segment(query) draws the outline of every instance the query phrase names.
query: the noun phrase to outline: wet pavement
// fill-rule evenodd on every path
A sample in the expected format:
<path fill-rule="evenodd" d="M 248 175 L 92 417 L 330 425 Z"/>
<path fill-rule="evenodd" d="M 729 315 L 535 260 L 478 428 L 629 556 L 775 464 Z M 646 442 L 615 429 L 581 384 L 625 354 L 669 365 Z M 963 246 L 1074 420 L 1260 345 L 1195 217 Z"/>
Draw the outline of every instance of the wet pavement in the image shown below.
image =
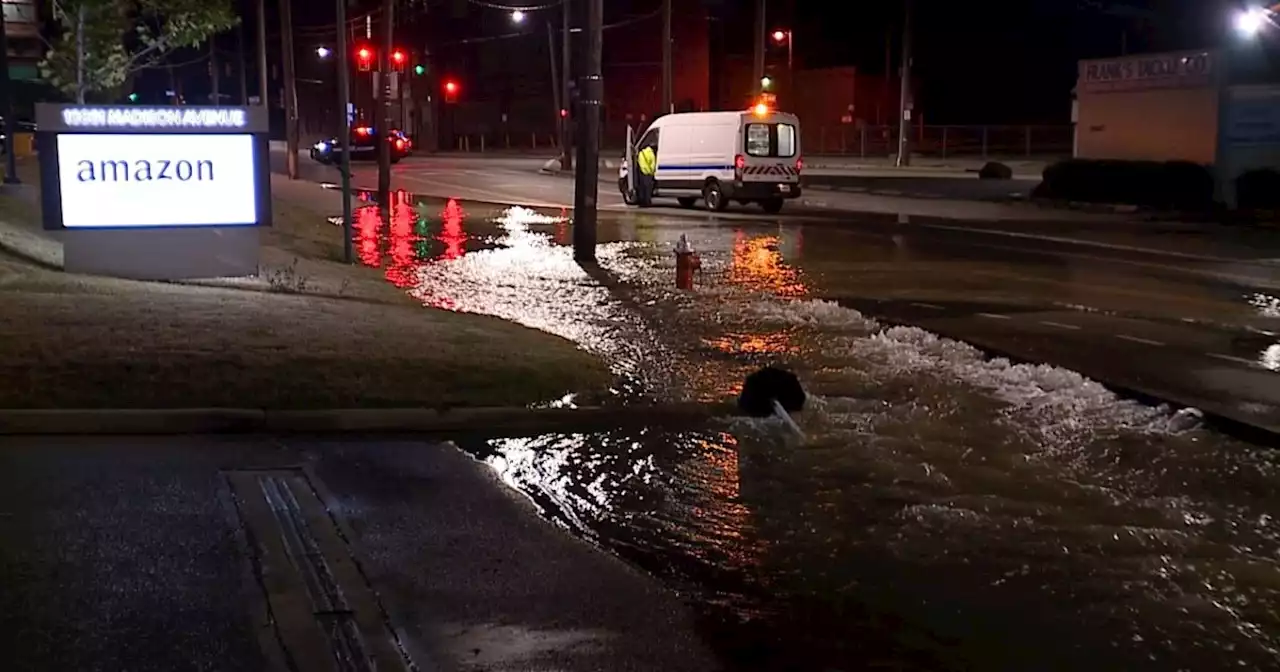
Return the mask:
<path fill-rule="evenodd" d="M 817 397 L 799 420 L 805 437 L 787 439 L 784 425 L 741 421 L 703 431 L 560 435 L 469 442 L 463 445 L 559 523 L 690 594 L 709 643 L 740 669 L 856 669 L 875 664 L 903 669 L 1224 669 L 1280 669 L 1276 454 L 1204 428 L 1195 412 L 1128 401 L 1070 369 L 1044 364 L 1014 364 L 902 322 L 984 324 L 988 335 L 1051 345 L 1030 352 L 1049 359 L 1068 354 L 1104 373 L 1159 370 L 1168 384 L 1249 406 L 1275 397 L 1276 268 L 1259 259 L 1197 260 L 1116 246 L 1086 251 L 1049 240 L 991 240 L 928 227 L 853 230 L 791 222 L 691 221 L 651 211 L 602 219 L 599 268 L 584 268 L 572 262 L 566 213 L 404 197 L 389 228 L 361 227 L 360 250 L 378 250 L 388 277 L 428 305 L 490 313 L 568 337 L 613 364 L 622 404 L 650 398 L 718 400 L 734 394 L 744 374 L 767 362 L 794 368 Z M 703 268 L 694 293 L 674 291 L 672 246 L 683 232 L 701 253 Z M 397 233 L 413 230 L 417 239 L 397 243 Z M 1277 407 L 1254 408 L 1265 418 Z"/>
<path fill-rule="evenodd" d="M 1280 535 L 1276 453 L 1205 428 L 1193 412 L 1128 401 L 1066 367 L 1008 362 L 914 325 L 931 323 L 1034 344 L 1046 359 L 1071 355 L 1104 371 L 1149 367 L 1198 391 L 1197 376 L 1223 376 L 1218 393 L 1276 389 L 1277 269 L 1264 255 L 1191 259 L 1177 251 L 974 234 L 924 225 L 843 227 L 798 218 L 676 218 L 658 210 L 602 216 L 598 267 L 573 263 L 568 213 L 400 195 L 387 214 L 363 207 L 354 221 L 359 259 L 425 305 L 491 314 L 564 336 L 606 359 L 617 376 L 616 403 L 731 397 L 745 374 L 768 362 L 795 369 L 813 395 L 796 437 L 779 421 L 729 421 L 694 430 L 663 428 L 461 441 L 476 463 L 413 443 L 364 442 L 191 446 L 16 444 L 3 455 L 14 487 L 0 493 L 0 559 L 8 631 L 49 643 L 24 648 L 19 668 L 119 669 L 122 640 L 185 646 L 184 633 L 163 629 L 174 606 L 203 640 L 180 649 L 196 662 L 230 655 L 255 670 L 252 599 L 225 590 L 252 575 L 237 552 L 235 515 L 225 516 L 225 470 L 287 470 L 299 465 L 351 537 L 367 583 L 379 596 L 400 641 L 471 669 L 711 669 L 711 656 L 731 669 L 1280 669 Z M 510 494 L 525 496 L 547 520 L 653 576 L 682 596 L 690 617 L 654 584 L 555 529 L 519 517 Z M 695 292 L 675 291 L 673 245 L 685 233 L 703 258 Z M 154 669 L 217 668 L 160 657 Z"/>

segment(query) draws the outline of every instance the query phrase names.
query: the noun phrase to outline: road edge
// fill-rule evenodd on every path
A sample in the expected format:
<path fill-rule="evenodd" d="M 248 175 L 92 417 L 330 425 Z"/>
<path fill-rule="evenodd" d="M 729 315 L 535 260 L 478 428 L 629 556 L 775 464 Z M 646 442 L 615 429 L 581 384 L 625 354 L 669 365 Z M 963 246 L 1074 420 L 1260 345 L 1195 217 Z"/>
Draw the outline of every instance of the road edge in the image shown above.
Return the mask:
<path fill-rule="evenodd" d="M 640 406 L 598 406 L 575 408 L 481 407 L 439 410 L 411 408 L 297 410 L 283 409 L 186 408 L 178 409 L 0 409 L 0 435 L 168 435 L 260 433 L 265 434 L 345 434 L 487 432 L 495 434 L 518 432 L 543 433 L 591 428 L 615 428 L 621 426 L 690 425 L 733 413 L 729 403 L 702 403 L 693 402 Z"/>

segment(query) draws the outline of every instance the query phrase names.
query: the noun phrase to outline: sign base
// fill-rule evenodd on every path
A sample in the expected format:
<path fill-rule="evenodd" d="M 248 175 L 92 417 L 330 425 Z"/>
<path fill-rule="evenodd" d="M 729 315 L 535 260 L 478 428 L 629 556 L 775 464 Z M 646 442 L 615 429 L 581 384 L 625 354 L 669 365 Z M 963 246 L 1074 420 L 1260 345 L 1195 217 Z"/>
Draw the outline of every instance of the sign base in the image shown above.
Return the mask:
<path fill-rule="evenodd" d="M 259 228 L 251 226 L 230 227 L 157 228 L 135 229 L 86 229 L 64 230 L 61 235 L 64 246 L 64 268 L 68 272 L 144 280 L 180 280 L 251 276 L 258 274 L 260 255 Z"/>

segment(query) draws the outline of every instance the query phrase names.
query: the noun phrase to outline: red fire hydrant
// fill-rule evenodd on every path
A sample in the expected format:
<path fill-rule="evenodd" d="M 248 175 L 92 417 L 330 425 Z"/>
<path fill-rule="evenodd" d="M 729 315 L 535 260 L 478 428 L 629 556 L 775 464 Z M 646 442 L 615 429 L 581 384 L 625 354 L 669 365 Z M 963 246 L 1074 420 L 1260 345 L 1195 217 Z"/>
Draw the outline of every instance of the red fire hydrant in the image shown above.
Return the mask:
<path fill-rule="evenodd" d="M 700 260 L 698 256 L 693 250 L 687 239 L 686 235 L 682 234 L 675 247 L 676 261 L 676 285 L 679 290 L 693 290 L 693 284 L 694 272 L 700 268 Z"/>

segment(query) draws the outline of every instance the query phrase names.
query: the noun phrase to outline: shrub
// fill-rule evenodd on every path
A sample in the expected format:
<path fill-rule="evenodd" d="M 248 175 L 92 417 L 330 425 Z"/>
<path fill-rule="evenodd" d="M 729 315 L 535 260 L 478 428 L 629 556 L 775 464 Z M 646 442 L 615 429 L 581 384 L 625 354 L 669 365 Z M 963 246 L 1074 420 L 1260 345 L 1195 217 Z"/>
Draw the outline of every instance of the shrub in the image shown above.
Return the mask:
<path fill-rule="evenodd" d="M 1280 210 L 1280 173 L 1272 169 L 1253 169 L 1245 172 L 1235 178 L 1236 198 L 1237 206 L 1242 209 Z"/>
<path fill-rule="evenodd" d="M 997 162 L 986 162 L 979 171 L 978 175 L 980 179 L 995 179 L 1008 180 L 1013 178 L 1013 170 L 1007 165 Z"/>
<path fill-rule="evenodd" d="M 1128 204 L 1158 208 L 1171 208 L 1183 210 L 1207 210 L 1212 208 L 1214 187 L 1212 172 L 1203 165 L 1182 161 L 1168 162 L 1072 159 L 1054 164 L 1045 169 L 1042 182 L 1033 192 L 1034 197 L 1083 202 Z"/>

